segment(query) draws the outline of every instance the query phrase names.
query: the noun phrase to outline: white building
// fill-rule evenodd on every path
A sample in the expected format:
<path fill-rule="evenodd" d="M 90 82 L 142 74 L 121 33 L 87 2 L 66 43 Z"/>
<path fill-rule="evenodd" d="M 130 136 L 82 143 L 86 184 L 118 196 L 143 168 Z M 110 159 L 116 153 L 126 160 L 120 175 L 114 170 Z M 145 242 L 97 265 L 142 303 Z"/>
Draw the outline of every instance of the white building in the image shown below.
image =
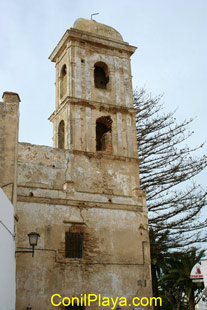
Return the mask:
<path fill-rule="evenodd" d="M 200 262 L 196 263 L 193 268 L 190 276 L 193 282 L 203 282 L 204 284 L 204 289 L 202 293 L 202 297 L 196 306 L 196 310 L 207 310 L 207 258 L 203 258 Z"/>
<path fill-rule="evenodd" d="M 16 294 L 15 277 L 15 249 L 14 226 L 14 208 L 13 206 L 0 187 L 0 281 L 1 285 L 0 294 L 0 310 L 15 310 L 15 298 Z"/>

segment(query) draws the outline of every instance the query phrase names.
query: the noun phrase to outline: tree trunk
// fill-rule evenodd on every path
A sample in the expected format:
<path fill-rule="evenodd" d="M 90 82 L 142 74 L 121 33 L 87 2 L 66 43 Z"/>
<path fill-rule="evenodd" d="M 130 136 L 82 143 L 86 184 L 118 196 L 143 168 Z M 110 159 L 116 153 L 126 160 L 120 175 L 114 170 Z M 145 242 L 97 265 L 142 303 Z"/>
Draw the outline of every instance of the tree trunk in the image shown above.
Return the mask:
<path fill-rule="evenodd" d="M 194 294 L 194 287 L 192 287 L 189 298 L 189 310 L 195 310 Z"/>
<path fill-rule="evenodd" d="M 151 264 L 152 281 L 152 285 L 153 297 L 159 297 L 158 294 L 158 284 L 156 272 L 156 265 Z M 160 306 L 158 301 L 156 308 L 154 303 L 153 301 L 153 310 L 160 310 Z"/>

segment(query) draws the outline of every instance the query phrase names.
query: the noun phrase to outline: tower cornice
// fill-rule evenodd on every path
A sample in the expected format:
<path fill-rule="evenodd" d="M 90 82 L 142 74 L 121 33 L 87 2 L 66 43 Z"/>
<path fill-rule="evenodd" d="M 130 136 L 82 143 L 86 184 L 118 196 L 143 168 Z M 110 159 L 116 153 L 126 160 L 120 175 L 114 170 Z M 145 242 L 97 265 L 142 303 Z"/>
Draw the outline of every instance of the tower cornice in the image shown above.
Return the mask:
<path fill-rule="evenodd" d="M 129 54 L 130 56 L 134 53 L 137 48 L 137 47 L 129 45 L 129 43 L 127 42 L 122 41 L 109 38 L 102 35 L 97 35 L 93 33 L 88 32 L 73 28 L 69 28 L 71 29 L 67 30 L 49 57 L 49 58 L 52 62 L 56 62 L 57 57 L 60 55 L 65 46 L 69 40 L 76 40 L 84 42 L 89 42 L 90 44 L 99 45 L 103 47 L 106 46 L 108 50 L 109 49 L 114 49 L 122 51 L 120 52 L 125 52 Z"/>
<path fill-rule="evenodd" d="M 50 116 L 48 119 L 48 120 L 53 121 L 53 120 L 57 114 L 58 115 L 62 109 L 63 109 L 69 104 L 73 105 L 77 105 L 85 107 L 89 107 L 92 109 L 96 109 L 100 111 L 104 111 L 112 113 L 122 113 L 137 114 L 139 111 L 139 109 L 130 107 L 113 105 L 105 102 L 100 102 L 89 100 L 85 100 L 78 98 L 67 96 L 59 107 L 59 108 L 54 111 Z"/>

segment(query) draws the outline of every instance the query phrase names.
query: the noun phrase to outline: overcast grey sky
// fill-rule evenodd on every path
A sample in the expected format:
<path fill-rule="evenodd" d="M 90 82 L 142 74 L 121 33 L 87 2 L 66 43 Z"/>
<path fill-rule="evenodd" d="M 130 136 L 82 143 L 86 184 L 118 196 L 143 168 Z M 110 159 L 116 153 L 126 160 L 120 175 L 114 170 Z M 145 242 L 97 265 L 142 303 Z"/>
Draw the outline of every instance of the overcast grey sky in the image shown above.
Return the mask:
<path fill-rule="evenodd" d="M 66 30 L 71 27 L 76 19 L 81 17 L 90 19 L 90 14 L 96 12 L 100 13 L 95 19 L 99 22 L 112 26 L 121 33 L 125 41 L 139 48 L 132 57 L 133 86 L 144 87 L 155 96 L 163 92 L 166 112 L 177 108 L 176 114 L 178 121 L 192 117 L 197 117 L 191 127 L 195 132 L 194 137 L 188 142 L 193 146 L 207 139 L 207 109 L 206 104 L 207 90 L 207 44 L 206 40 L 207 26 L 207 0 L 107 0 L 103 1 L 75 0 L 0 0 L 0 36 L 1 40 L 0 59 L 1 64 L 0 81 L 0 90 L 1 94 L 5 91 L 13 91 L 19 93 L 21 99 L 20 114 L 20 141 L 38 144 L 52 145 L 52 126 L 47 119 L 55 109 L 55 65 L 49 61 L 48 57 Z M 202 185 L 206 188 L 207 173 L 205 171 L 200 178 Z M 207 146 L 202 150 L 206 154 Z"/>

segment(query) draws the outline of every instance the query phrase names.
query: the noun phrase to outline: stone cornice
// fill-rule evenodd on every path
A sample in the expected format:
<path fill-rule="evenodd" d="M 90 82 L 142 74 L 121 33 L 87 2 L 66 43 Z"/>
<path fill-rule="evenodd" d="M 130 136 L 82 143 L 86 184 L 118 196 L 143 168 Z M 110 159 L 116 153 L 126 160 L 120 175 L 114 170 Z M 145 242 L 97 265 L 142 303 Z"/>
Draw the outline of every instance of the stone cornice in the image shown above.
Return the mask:
<path fill-rule="evenodd" d="M 73 97 L 67 96 L 61 104 L 58 109 L 54 111 L 48 119 L 48 120 L 53 121 L 54 117 L 58 114 L 59 114 L 61 110 L 65 108 L 67 104 L 78 105 L 82 106 L 89 107 L 92 109 L 97 109 L 101 111 L 105 111 L 113 113 L 115 112 L 116 113 L 120 112 L 121 113 L 126 113 L 135 114 L 139 112 L 139 109 L 133 108 L 131 107 L 121 106 L 109 104 L 105 102 L 100 102 L 82 99 Z"/>
<path fill-rule="evenodd" d="M 121 52 L 124 51 L 130 55 L 130 56 L 135 52 L 136 48 L 136 47 L 130 45 L 126 42 L 124 42 L 117 40 L 111 39 L 107 37 L 102 36 L 72 28 L 69 29 L 71 30 L 67 30 L 49 57 L 49 58 L 52 62 L 56 62 L 57 57 L 59 56 L 64 48 L 67 41 L 71 40 L 75 40 L 87 42 L 92 43 L 90 44 L 105 46 L 110 49 L 117 49 L 121 51 Z"/>
<path fill-rule="evenodd" d="M 30 197 L 21 195 L 17 195 L 17 202 L 37 203 L 42 204 L 58 205 L 63 206 L 61 205 L 70 206 L 77 206 L 80 208 L 90 208 L 105 209 L 120 210 L 124 210 L 136 212 L 142 212 L 143 210 L 142 206 L 135 205 L 121 204 L 113 204 L 100 202 L 84 201 L 75 200 L 69 199 L 57 199 L 45 197 Z"/>
<path fill-rule="evenodd" d="M 139 163 L 141 160 L 138 158 L 122 156 L 111 154 L 104 153 L 104 151 L 89 152 L 78 150 L 69 150 L 70 153 L 77 155 L 83 155 L 89 158 L 99 158 L 97 159 L 105 158 L 113 160 L 116 160 L 128 162 L 135 162 Z"/>

